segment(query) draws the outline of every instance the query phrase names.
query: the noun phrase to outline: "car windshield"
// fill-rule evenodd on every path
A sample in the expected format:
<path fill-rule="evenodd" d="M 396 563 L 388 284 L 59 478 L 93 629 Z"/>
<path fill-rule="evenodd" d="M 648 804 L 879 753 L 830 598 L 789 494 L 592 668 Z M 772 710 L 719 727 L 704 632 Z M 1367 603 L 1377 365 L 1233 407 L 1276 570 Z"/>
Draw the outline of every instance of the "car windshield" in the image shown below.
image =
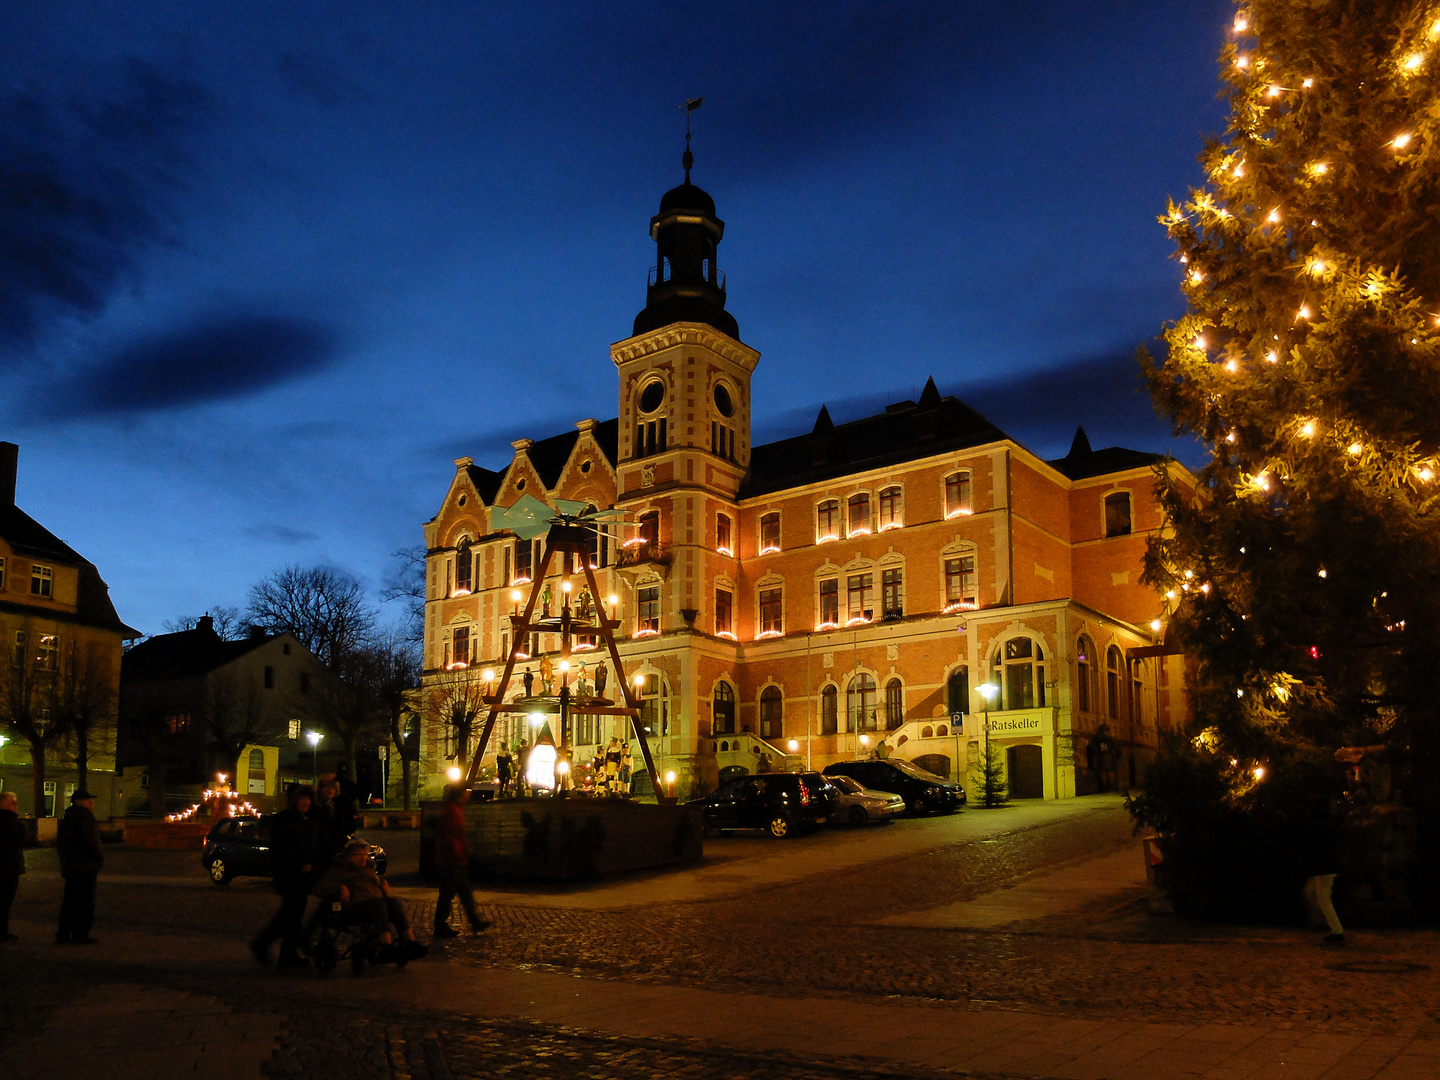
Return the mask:
<path fill-rule="evenodd" d="M 861 784 L 850 777 L 842 775 L 832 775 L 828 777 L 830 782 L 845 792 L 852 794 L 861 794 L 864 790 Z"/>
<path fill-rule="evenodd" d="M 930 782 L 945 782 L 946 779 L 912 764 L 911 762 L 903 760 L 891 760 L 890 764 L 904 774 L 913 778 Z"/>

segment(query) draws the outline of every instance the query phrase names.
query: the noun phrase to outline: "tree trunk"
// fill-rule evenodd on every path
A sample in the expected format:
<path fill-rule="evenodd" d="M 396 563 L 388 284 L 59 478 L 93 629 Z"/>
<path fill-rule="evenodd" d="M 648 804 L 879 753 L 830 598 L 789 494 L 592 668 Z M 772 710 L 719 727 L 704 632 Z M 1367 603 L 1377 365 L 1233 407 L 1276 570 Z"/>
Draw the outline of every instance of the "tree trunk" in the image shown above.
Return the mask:
<path fill-rule="evenodd" d="M 46 771 L 45 764 L 45 747 L 44 740 L 28 739 L 32 760 L 33 804 L 35 818 L 46 816 L 43 812 L 44 808 L 44 787 Z M 58 790 L 55 811 L 59 810 Z"/>
<path fill-rule="evenodd" d="M 406 757 L 402 747 L 400 754 L 402 777 L 402 787 L 403 809 L 407 811 L 411 810 L 411 761 Z"/>
<path fill-rule="evenodd" d="M 89 725 L 75 727 L 76 743 L 76 754 L 75 759 L 77 771 L 77 781 L 78 789 L 87 790 L 88 768 Z"/>

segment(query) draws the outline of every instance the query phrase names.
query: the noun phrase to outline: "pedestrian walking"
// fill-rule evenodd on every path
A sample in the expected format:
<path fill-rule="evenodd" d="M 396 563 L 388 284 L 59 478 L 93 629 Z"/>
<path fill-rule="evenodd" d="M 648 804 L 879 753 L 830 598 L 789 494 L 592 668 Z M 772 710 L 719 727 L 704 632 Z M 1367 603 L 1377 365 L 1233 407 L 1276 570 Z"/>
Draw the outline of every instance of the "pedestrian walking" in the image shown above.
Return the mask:
<path fill-rule="evenodd" d="M 13 792 L 0 792 L 0 942 L 12 942 L 19 939 L 9 929 L 9 916 L 18 887 L 19 877 L 25 873 L 24 850 L 25 830 L 19 819 L 17 798 Z"/>
<path fill-rule="evenodd" d="M 64 885 L 56 939 L 57 944 L 94 944 L 98 940 L 89 935 L 93 925 L 97 878 L 104 861 L 97 822 L 93 812 L 94 796 L 82 787 L 71 795 L 71 805 L 66 811 L 57 829 L 57 847 Z"/>
<path fill-rule="evenodd" d="M 321 867 L 317 866 L 317 826 L 308 816 L 313 800 L 313 790 L 307 785 L 296 785 L 287 791 L 287 808 L 275 816 L 272 827 L 270 851 L 273 886 L 280 899 L 280 908 L 272 919 L 250 944 L 251 952 L 260 963 L 269 963 L 269 945 L 279 938 L 281 942 L 279 966 L 283 968 L 304 967 L 309 961 L 302 954 L 304 916 L 312 883 Z"/>
<path fill-rule="evenodd" d="M 1338 875 L 1341 822 L 1334 800 L 1330 792 L 1316 792 L 1307 805 L 1306 831 L 1302 839 L 1303 869 L 1307 876 L 1302 892 L 1303 898 L 1313 906 L 1312 914 L 1317 913 L 1322 917 L 1329 931 L 1324 940 L 1328 945 L 1344 945 L 1346 940 L 1344 929 L 1333 904 L 1333 886 Z"/>
<path fill-rule="evenodd" d="M 433 937 L 438 938 L 456 937 L 458 933 L 449 923 L 451 908 L 456 896 L 474 932 L 480 933 L 492 924 L 479 916 L 476 911 L 468 875 L 469 856 L 465 832 L 464 807 L 470 799 L 470 788 L 460 785 L 448 785 L 444 792 L 436 839 L 435 862 L 441 876 L 433 926 Z"/>

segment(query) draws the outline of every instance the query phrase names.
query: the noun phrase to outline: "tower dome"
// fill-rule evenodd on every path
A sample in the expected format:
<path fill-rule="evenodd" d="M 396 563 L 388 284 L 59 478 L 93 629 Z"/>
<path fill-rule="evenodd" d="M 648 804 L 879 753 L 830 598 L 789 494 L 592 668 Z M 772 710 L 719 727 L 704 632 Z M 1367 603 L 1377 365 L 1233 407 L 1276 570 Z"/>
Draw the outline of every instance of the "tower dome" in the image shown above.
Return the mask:
<path fill-rule="evenodd" d="M 713 198 L 689 179 L 694 157 L 687 147 L 682 159 L 685 181 L 662 196 L 659 211 L 650 221 L 650 234 L 657 244 L 657 256 L 649 276 L 646 305 L 634 320 L 632 335 L 638 335 L 679 321 L 704 323 L 738 340 L 738 321 L 725 310 L 726 296 L 725 275 L 716 267 L 716 249 L 723 236 L 724 222 L 718 218 Z"/>

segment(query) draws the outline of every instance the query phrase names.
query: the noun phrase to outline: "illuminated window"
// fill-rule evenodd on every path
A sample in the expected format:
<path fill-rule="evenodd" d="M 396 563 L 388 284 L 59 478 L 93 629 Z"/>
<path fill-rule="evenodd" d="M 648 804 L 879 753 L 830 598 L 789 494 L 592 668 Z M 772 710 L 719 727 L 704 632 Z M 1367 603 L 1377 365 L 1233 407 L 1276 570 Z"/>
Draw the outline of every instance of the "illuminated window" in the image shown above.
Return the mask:
<path fill-rule="evenodd" d="M 192 715 L 188 713 L 173 713 L 166 716 L 166 729 L 168 734 L 182 734 L 191 730 L 193 723 Z"/>
<path fill-rule="evenodd" d="M 1001 688 L 1003 697 L 1000 703 L 1003 709 L 1023 709 L 1044 707 L 1046 703 L 1044 653 L 1040 643 L 1026 636 L 1008 639 L 996 653 L 993 662 L 995 680 Z"/>
<path fill-rule="evenodd" d="M 716 550 L 729 556 L 733 554 L 732 533 L 732 525 L 731 518 L 723 513 L 718 513 L 716 519 Z"/>
<path fill-rule="evenodd" d="M 759 594 L 760 633 L 764 635 L 783 634 L 783 617 L 782 588 L 762 589 Z"/>
<path fill-rule="evenodd" d="M 1105 537 L 1111 537 L 1126 535 L 1132 532 L 1131 517 L 1131 501 L 1129 492 L 1115 492 L 1106 496 L 1104 502 L 1105 524 Z"/>
<path fill-rule="evenodd" d="M 531 540 L 516 540 L 514 551 L 514 575 L 513 582 L 518 583 L 531 581 L 533 570 L 533 546 Z"/>
<path fill-rule="evenodd" d="M 759 704 L 761 738 L 783 738 L 783 696 L 778 686 L 769 685 L 762 692 Z"/>
<path fill-rule="evenodd" d="M 847 620 L 853 622 L 873 620 L 873 574 L 866 573 L 847 576 Z"/>
<path fill-rule="evenodd" d="M 450 666 L 462 668 L 468 666 L 471 658 L 470 653 L 470 631 L 468 626 L 456 627 L 453 633 L 453 647 L 452 660 Z"/>
<path fill-rule="evenodd" d="M 898 729 L 904 722 L 904 711 L 903 684 L 899 678 L 893 678 L 886 683 L 886 725 L 888 730 Z"/>
<path fill-rule="evenodd" d="M 840 533 L 840 506 L 838 500 L 827 500 L 817 506 L 817 542 L 824 542 L 839 539 Z"/>
<path fill-rule="evenodd" d="M 54 634 L 40 634 L 36 660 L 37 671 L 48 672 L 53 672 L 57 670 L 58 652 L 58 640 Z"/>
<path fill-rule="evenodd" d="M 972 514 L 972 491 L 971 476 L 969 472 L 957 472 L 945 477 L 945 512 L 947 518 Z"/>
<path fill-rule="evenodd" d="M 1096 696 L 1095 690 L 1096 668 L 1093 644 L 1088 636 L 1082 635 L 1077 639 L 1077 671 L 1076 704 L 1078 711 L 1091 712 Z"/>
<path fill-rule="evenodd" d="M 760 519 L 760 555 L 781 551 L 780 532 L 780 515 L 777 511 L 763 515 Z"/>
<path fill-rule="evenodd" d="M 717 634 L 734 637 L 733 618 L 733 596 L 729 590 L 717 588 L 715 592 L 715 630 Z"/>
<path fill-rule="evenodd" d="M 882 618 L 901 618 L 904 613 L 903 571 L 899 568 L 890 568 L 882 571 Z"/>
<path fill-rule="evenodd" d="M 51 567 L 36 564 L 32 566 L 31 594 L 47 598 L 52 597 L 53 572 Z"/>
<path fill-rule="evenodd" d="M 863 535 L 872 532 L 870 498 L 869 493 L 859 493 L 849 498 L 847 506 L 847 527 L 849 535 Z"/>
<path fill-rule="evenodd" d="M 641 515 L 638 520 L 638 538 L 653 549 L 659 544 L 660 536 L 660 514 L 658 510 L 651 510 Z"/>
<path fill-rule="evenodd" d="M 976 584 L 975 561 L 974 556 L 961 556 L 945 559 L 945 594 L 947 611 L 975 609 L 976 605 Z"/>
<path fill-rule="evenodd" d="M 288 738 L 292 740 L 299 740 L 301 732 L 301 722 L 297 719 L 290 719 L 287 724 L 287 728 Z"/>
<path fill-rule="evenodd" d="M 832 684 L 825 687 L 822 692 L 821 699 L 821 734 L 837 734 L 838 722 L 838 688 Z"/>
<path fill-rule="evenodd" d="M 469 538 L 463 538 L 457 547 L 455 564 L 456 568 L 456 577 L 455 582 L 457 594 L 467 594 L 471 592 L 473 559 Z"/>
<path fill-rule="evenodd" d="M 820 603 L 818 624 L 822 626 L 834 626 L 839 624 L 839 601 L 838 578 L 830 578 L 819 581 L 819 595 Z"/>
<path fill-rule="evenodd" d="M 876 686 L 874 678 L 868 674 L 862 673 L 852 679 L 847 690 L 847 714 L 851 731 L 865 731 L 877 729 Z"/>
<path fill-rule="evenodd" d="M 650 586 L 638 590 L 637 595 L 638 604 L 637 623 L 637 632 L 646 633 L 658 633 L 660 629 L 660 586 Z"/>
<path fill-rule="evenodd" d="M 647 679 L 640 693 L 639 708 L 639 720 L 647 736 L 654 737 L 667 735 L 669 714 L 668 688 L 663 679 L 652 673 Z"/>
<path fill-rule="evenodd" d="M 879 495 L 879 529 L 884 530 L 900 527 L 903 523 L 902 489 L 896 485 L 882 490 Z"/>

